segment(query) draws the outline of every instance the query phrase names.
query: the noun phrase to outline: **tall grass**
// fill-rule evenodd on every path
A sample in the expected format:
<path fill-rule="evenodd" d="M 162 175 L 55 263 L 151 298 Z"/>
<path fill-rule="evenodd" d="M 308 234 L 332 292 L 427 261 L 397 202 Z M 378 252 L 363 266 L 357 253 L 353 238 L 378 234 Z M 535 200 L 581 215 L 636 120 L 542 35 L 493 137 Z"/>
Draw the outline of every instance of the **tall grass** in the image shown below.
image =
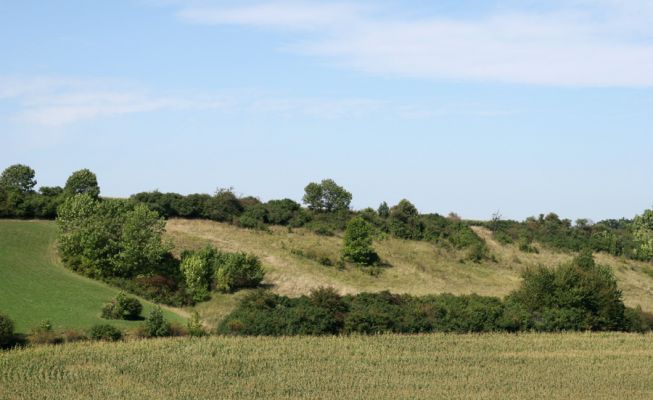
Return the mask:
<path fill-rule="evenodd" d="M 44 346 L 0 353 L 0 399 L 42 399 L 55 398 L 78 399 L 102 398 L 141 399 L 195 399 L 204 398 L 227 399 L 338 399 L 361 398 L 386 399 L 411 398 L 482 399 L 653 399 L 653 335 L 615 334 L 575 334 L 547 334 L 435 335 L 409 336 L 254 338 L 213 337 L 193 340 L 180 338 L 116 343 L 82 343 L 56 347 Z"/>

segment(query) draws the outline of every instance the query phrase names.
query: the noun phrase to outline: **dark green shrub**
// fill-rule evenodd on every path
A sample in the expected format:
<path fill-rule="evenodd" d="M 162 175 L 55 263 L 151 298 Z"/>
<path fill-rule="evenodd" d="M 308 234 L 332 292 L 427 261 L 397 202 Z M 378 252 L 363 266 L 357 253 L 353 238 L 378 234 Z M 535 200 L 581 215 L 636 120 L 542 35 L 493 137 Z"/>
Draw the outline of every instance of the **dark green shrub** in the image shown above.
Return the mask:
<path fill-rule="evenodd" d="M 396 331 L 395 327 L 399 322 L 401 318 L 401 305 L 403 300 L 400 295 L 394 295 L 389 292 L 385 291 L 380 293 L 363 293 L 345 300 L 349 300 L 349 312 L 346 316 L 344 322 L 344 332 L 349 333 L 358 333 L 373 334 Z"/>
<path fill-rule="evenodd" d="M 250 229 L 268 230 L 267 226 L 265 225 L 268 219 L 268 212 L 265 206 L 259 203 L 246 207 L 242 215 L 238 218 L 237 222 L 239 226 Z"/>
<path fill-rule="evenodd" d="M 243 206 L 237 197 L 230 188 L 228 189 L 218 189 L 215 194 L 204 201 L 204 206 L 201 217 L 217 221 L 232 221 L 234 217 L 239 217 L 244 210 Z"/>
<path fill-rule="evenodd" d="M 88 334 L 91 339 L 96 340 L 113 341 L 117 341 L 122 339 L 123 335 L 121 330 L 111 325 L 107 324 L 94 325 L 90 330 Z"/>
<path fill-rule="evenodd" d="M 373 265 L 379 261 L 379 257 L 372 246 L 372 228 L 365 220 L 360 217 L 355 217 L 348 223 L 345 233 L 342 254 L 343 258 L 349 261 L 366 266 Z"/>
<path fill-rule="evenodd" d="M 624 331 L 631 332 L 638 332 L 642 333 L 651 331 L 653 328 L 653 315 L 642 311 L 641 307 L 638 306 L 637 308 L 626 307 L 624 313 Z"/>
<path fill-rule="evenodd" d="M 298 228 L 304 226 L 311 221 L 311 215 L 305 210 L 301 208 L 295 212 L 293 217 L 288 221 L 288 226 L 292 228 Z"/>
<path fill-rule="evenodd" d="M 302 208 L 299 204 L 290 199 L 283 199 L 281 200 L 272 200 L 266 203 L 265 207 L 267 210 L 267 218 L 269 223 L 277 225 L 288 225 L 292 219 L 296 216 L 296 213 Z"/>
<path fill-rule="evenodd" d="M 377 210 L 377 213 L 381 218 L 386 219 L 389 217 L 390 213 L 390 209 L 387 203 L 384 200 L 379 206 Z"/>
<path fill-rule="evenodd" d="M 108 319 L 135 320 L 139 318 L 142 311 L 142 305 L 138 299 L 126 296 L 123 292 L 120 292 L 115 299 L 105 305 L 102 310 L 102 317 Z"/>
<path fill-rule="evenodd" d="M 171 326 L 169 322 L 164 318 L 163 313 L 161 308 L 157 306 L 157 307 L 153 309 L 147 318 L 146 318 L 144 327 L 145 329 L 145 334 L 149 337 L 162 337 L 171 335 Z"/>
<path fill-rule="evenodd" d="M 249 288 L 258 286 L 264 278 L 264 272 L 260 260 L 254 255 L 243 253 L 218 253 L 216 262 L 214 279 L 216 289 L 223 292 L 230 292 L 242 288 Z"/>
<path fill-rule="evenodd" d="M 211 284 L 211 280 L 216 268 L 217 263 L 218 251 L 209 245 L 203 249 L 193 252 L 183 252 L 180 266 L 180 270 L 184 278 L 187 290 L 193 296 L 193 300 L 197 302 L 203 301 L 208 298 Z"/>
<path fill-rule="evenodd" d="M 422 237 L 423 226 L 419 218 L 419 213 L 415 206 L 407 200 L 403 199 L 395 206 L 391 208 L 390 215 L 388 220 L 390 232 L 395 236 L 401 239 L 407 239 L 420 240 Z"/>
<path fill-rule="evenodd" d="M 0 314 L 0 348 L 8 346 L 12 344 L 14 340 L 14 324 L 12 320 L 7 316 Z"/>
<path fill-rule="evenodd" d="M 504 304 L 503 312 L 497 323 L 499 330 L 510 332 L 527 331 L 534 328 L 534 324 L 531 313 L 529 311 L 525 306 L 517 302 L 508 300 Z"/>
<path fill-rule="evenodd" d="M 584 252 L 571 263 L 552 269 L 541 267 L 529 270 L 524 273 L 522 287 L 510 295 L 510 300 L 522 304 L 532 315 L 536 329 L 548 331 L 567 330 L 622 330 L 624 326 L 624 305 L 622 301 L 622 294 L 610 267 L 596 265 L 590 253 Z"/>
<path fill-rule="evenodd" d="M 250 294 L 243 299 L 240 306 L 224 319 L 218 327 L 218 332 L 225 334 L 240 335 L 263 335 L 270 336 L 293 335 L 314 335 L 333 334 L 338 332 L 342 323 L 342 318 L 331 309 L 320 306 L 311 299 L 305 296 L 293 299 L 276 295 L 266 291 L 259 290 Z"/>

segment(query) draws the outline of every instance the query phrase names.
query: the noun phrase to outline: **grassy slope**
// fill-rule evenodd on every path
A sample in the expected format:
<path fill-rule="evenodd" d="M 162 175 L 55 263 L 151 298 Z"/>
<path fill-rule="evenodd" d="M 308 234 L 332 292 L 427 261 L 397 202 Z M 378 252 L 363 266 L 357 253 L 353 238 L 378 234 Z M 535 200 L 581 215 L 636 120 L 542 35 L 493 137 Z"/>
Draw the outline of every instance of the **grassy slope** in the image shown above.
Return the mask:
<path fill-rule="evenodd" d="M 57 330 L 69 328 L 87 328 L 95 324 L 109 322 L 100 318 L 100 311 L 103 304 L 115 296 L 119 291 L 104 284 L 78 275 L 65 269 L 58 260 L 55 247 L 56 227 L 53 222 L 43 221 L 23 221 L 1 220 L 0 225 L 0 312 L 8 314 L 16 323 L 17 331 L 26 333 L 41 321 L 49 319 Z M 111 323 L 126 328 L 135 327 L 141 322 L 111 321 Z M 166 310 L 167 318 L 179 322 L 183 321 L 179 315 Z M 152 304 L 144 302 L 144 316 L 153 308 Z"/>
<path fill-rule="evenodd" d="M 191 398 L 242 399 L 337 399 L 360 398 L 389 399 L 410 398 L 483 399 L 653 399 L 653 381 L 650 377 L 653 360 L 653 335 L 615 334 L 576 334 L 531 334 L 451 335 L 340 337 L 247 338 L 167 339 L 121 343 L 76 343 L 59 347 L 43 346 L 0 353 L 0 398 L 44 399 L 53 398 L 79 399 L 102 398 L 143 399 L 187 399 Z"/>
<path fill-rule="evenodd" d="M 456 294 L 475 293 L 484 295 L 503 296 L 519 286 L 521 270 L 539 264 L 553 266 L 570 260 L 574 255 L 541 249 L 539 255 L 520 252 L 515 245 L 503 246 L 492 239 L 490 232 L 481 228 L 475 228 L 478 234 L 485 238 L 492 254 L 497 261 L 486 261 L 482 263 L 460 262 L 466 254 L 423 242 L 407 241 L 390 238 L 374 244 L 383 260 L 393 265 L 375 278 L 353 266 L 341 271 L 334 267 L 326 267 L 313 260 L 291 253 L 300 250 L 305 253 L 312 252 L 337 261 L 342 241 L 342 237 L 322 237 L 302 229 L 296 229 L 290 232 L 285 228 L 275 227 L 268 233 L 241 229 L 230 225 L 207 221 L 172 220 L 167 223 L 168 234 L 178 249 L 195 248 L 211 243 L 223 250 L 252 252 L 261 257 L 268 272 L 266 280 L 277 293 L 293 296 L 304 294 L 319 286 L 333 286 L 343 293 L 353 293 L 361 291 L 377 291 L 386 289 L 400 293 L 423 294 L 448 292 Z M 598 254 L 597 259 L 600 263 L 611 265 L 623 291 L 626 304 L 633 306 L 640 305 L 646 310 L 653 311 L 653 269 L 651 265 Z M 198 305 L 197 309 L 211 327 L 226 314 L 236 303 L 242 292 L 235 295 L 216 295 L 211 301 Z"/>

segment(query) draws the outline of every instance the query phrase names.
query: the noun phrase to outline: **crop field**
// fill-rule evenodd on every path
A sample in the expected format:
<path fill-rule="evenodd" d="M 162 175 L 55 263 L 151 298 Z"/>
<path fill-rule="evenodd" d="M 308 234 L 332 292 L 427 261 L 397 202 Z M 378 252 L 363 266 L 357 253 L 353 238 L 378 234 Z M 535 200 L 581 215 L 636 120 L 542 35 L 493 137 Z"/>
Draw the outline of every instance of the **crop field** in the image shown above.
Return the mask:
<path fill-rule="evenodd" d="M 227 399 L 317 399 L 375 398 L 380 399 L 417 398 L 478 399 L 652 399 L 653 392 L 653 335 L 575 333 L 571 334 L 530 334 L 444 335 L 407 336 L 256 338 L 213 337 L 200 339 L 177 338 L 117 343 L 76 343 L 63 346 L 42 346 L 0 353 L 0 399 L 79 399 L 102 398 L 138 399 L 195 399 L 204 398 Z"/>
<path fill-rule="evenodd" d="M 56 225 L 50 221 L 23 221 L 1 220 L 0 225 L 0 312 L 6 314 L 15 321 L 17 332 L 28 333 L 30 329 L 37 326 L 42 320 L 51 320 L 54 330 L 75 329 L 85 329 L 95 324 L 109 322 L 122 328 L 132 328 L 138 326 L 139 321 L 108 321 L 100 318 L 101 309 L 103 304 L 116 296 L 119 291 L 100 282 L 76 274 L 64 268 L 58 259 L 56 252 Z M 183 323 L 183 318 L 177 314 L 164 309 L 167 319 Z M 147 315 L 153 306 L 150 302 L 142 301 L 144 308 L 143 315 Z"/>

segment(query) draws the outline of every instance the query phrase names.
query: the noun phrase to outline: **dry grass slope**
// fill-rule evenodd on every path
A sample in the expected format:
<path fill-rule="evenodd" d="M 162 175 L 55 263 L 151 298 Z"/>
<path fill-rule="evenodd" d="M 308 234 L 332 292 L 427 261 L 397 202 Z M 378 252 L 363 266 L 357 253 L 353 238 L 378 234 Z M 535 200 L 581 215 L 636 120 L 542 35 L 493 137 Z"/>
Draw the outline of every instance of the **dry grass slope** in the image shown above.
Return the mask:
<path fill-rule="evenodd" d="M 210 243 L 223 250 L 251 252 L 261 257 L 268 272 L 266 280 L 278 294 L 293 296 L 304 294 L 319 286 L 331 286 L 343 293 L 387 290 L 418 295 L 447 292 L 457 294 L 477 293 L 482 295 L 503 296 L 519 286 L 521 270 L 531 266 L 540 265 L 554 266 L 571 260 L 573 254 L 560 253 L 541 248 L 538 254 L 520 252 L 516 245 L 502 245 L 493 240 L 490 232 L 479 227 L 473 229 L 485 239 L 496 261 L 487 260 L 481 263 L 463 262 L 465 253 L 424 242 L 408 241 L 391 238 L 375 242 L 376 249 L 384 261 L 392 265 L 377 276 L 372 276 L 351 265 L 343 270 L 322 265 L 313 259 L 296 254 L 312 254 L 314 258 L 327 257 L 335 262 L 339 257 L 342 241 L 340 236 L 328 237 L 320 236 L 303 229 L 290 230 L 280 227 L 273 227 L 270 233 L 241 229 L 230 225 L 208 221 L 190 220 L 169 220 L 167 226 L 168 234 L 178 249 L 197 248 Z M 626 304 L 633 306 L 641 305 L 643 309 L 653 311 L 653 265 L 597 254 L 597 261 L 612 266 L 623 291 Z M 197 309 L 209 325 L 213 325 L 231 309 L 243 293 L 232 295 L 217 295 L 209 302 L 199 305 Z"/>
<path fill-rule="evenodd" d="M 245 338 L 168 339 L 119 343 L 78 343 L 59 347 L 44 346 L 0 353 L 0 399 L 75 399 L 106 398 L 135 399 L 196 399 L 205 398 L 228 399 L 335 399 L 358 398 L 391 399 L 410 398 L 485 399 L 653 399 L 653 382 L 650 378 L 653 361 L 653 335 L 615 334 L 530 334 L 452 335 L 437 334 L 420 336 Z"/>

